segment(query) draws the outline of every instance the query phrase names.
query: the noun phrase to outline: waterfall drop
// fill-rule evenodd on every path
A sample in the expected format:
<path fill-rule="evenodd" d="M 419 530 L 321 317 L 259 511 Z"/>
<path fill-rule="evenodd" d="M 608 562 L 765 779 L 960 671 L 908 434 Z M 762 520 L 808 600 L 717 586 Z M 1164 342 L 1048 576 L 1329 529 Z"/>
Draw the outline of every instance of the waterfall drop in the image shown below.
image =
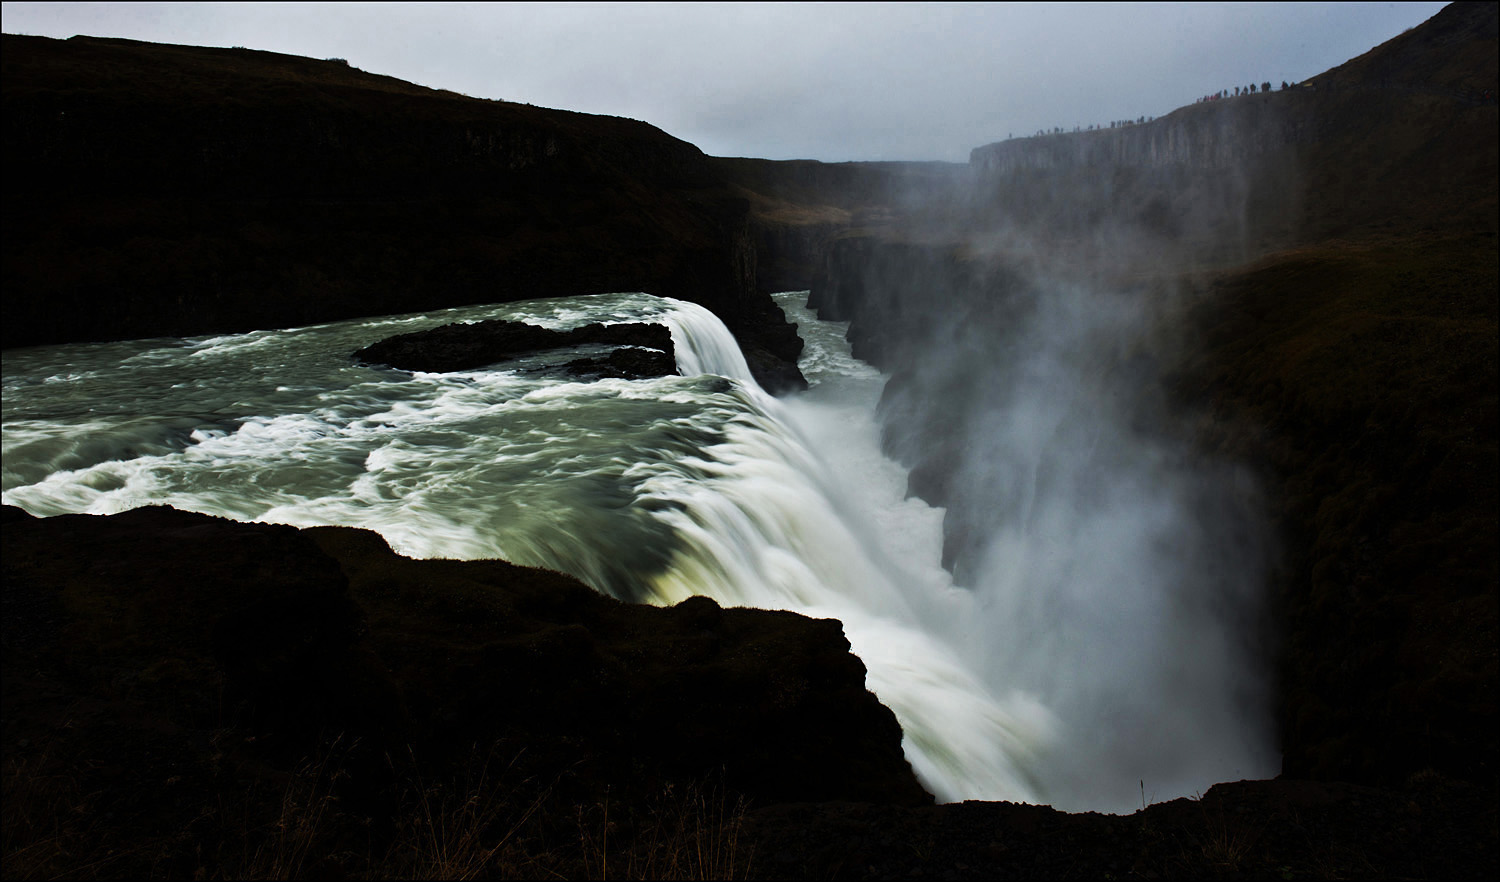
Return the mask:
<path fill-rule="evenodd" d="M 1044 626 L 1023 604 L 1003 602 L 1027 594 L 957 588 L 941 565 L 943 512 L 906 495 L 906 471 L 882 453 L 876 408 L 886 378 L 850 355 L 841 326 L 816 321 L 795 292 L 777 297 L 802 330 L 808 392 L 776 400 L 757 387 L 733 338 L 717 317 L 700 306 L 641 294 L 614 294 L 463 308 L 218 337 L 47 347 L 8 353 L 4 368 L 3 500 L 41 516 L 71 512 L 111 513 L 153 503 L 248 521 L 364 527 L 380 532 L 398 553 L 417 558 L 501 559 L 570 573 L 602 592 L 629 601 L 669 604 L 703 593 L 728 606 L 755 606 L 839 619 L 872 689 L 901 722 L 907 755 L 922 781 L 942 800 L 1054 801 L 1073 759 L 1062 750 L 1087 748 L 1074 719 L 1057 714 L 1072 698 L 1032 687 L 1068 681 L 1071 669 L 1061 655 L 1050 678 L 1017 676 L 1045 660 L 1007 655 L 1007 647 L 1046 645 L 1046 635 L 1016 631 Z M 424 373 L 358 364 L 348 354 L 391 334 L 494 317 L 563 328 L 591 322 L 657 321 L 671 329 L 681 377 L 580 382 L 547 369 L 566 352 L 468 371 Z M 1128 811 L 1130 802 L 1080 800 L 1064 807 Z"/>

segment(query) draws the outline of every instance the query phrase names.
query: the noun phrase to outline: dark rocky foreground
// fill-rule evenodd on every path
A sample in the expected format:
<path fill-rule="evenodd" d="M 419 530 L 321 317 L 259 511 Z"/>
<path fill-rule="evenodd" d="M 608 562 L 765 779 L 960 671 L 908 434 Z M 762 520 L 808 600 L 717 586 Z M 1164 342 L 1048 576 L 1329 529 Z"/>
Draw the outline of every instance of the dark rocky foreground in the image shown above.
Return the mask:
<path fill-rule="evenodd" d="M 245 524 L 159 507 L 107 517 L 77 515 L 38 519 L 6 506 L 3 563 L 7 877 L 82 872 L 82 851 L 106 860 L 100 875 L 192 875 L 203 861 L 185 847 L 206 831 L 193 827 L 216 800 L 282 784 L 323 751 L 336 750 L 342 770 L 334 791 L 349 822 L 393 831 L 402 811 L 400 780 L 453 781 L 489 756 L 527 800 L 547 793 L 564 811 L 612 799 L 617 813 L 668 785 L 707 781 L 756 803 L 839 800 L 915 805 L 932 803 L 903 758 L 897 721 L 864 687 L 864 665 L 850 653 L 839 622 L 769 611 L 723 608 L 703 597 L 667 609 L 619 603 L 561 574 L 492 561 L 413 561 L 394 555 L 377 535 L 362 530 Z M 53 841 L 55 825 L 77 822 L 78 834 Z M 54 800 L 81 800 L 78 817 Z M 125 853 L 131 843 L 150 843 L 149 853 Z"/>
<path fill-rule="evenodd" d="M 1175 800 L 1129 816 L 1069 815 L 1044 807 L 991 803 L 933 806 L 903 758 L 896 719 L 868 691 L 838 623 L 781 612 L 722 608 L 705 597 L 658 609 L 612 601 L 568 577 L 494 561 L 415 561 L 398 557 L 370 531 L 239 523 L 165 508 L 37 519 L 6 506 L 3 567 L 6 877 L 380 876 L 446 868 L 419 846 L 423 817 L 450 825 L 444 835 L 488 837 L 480 875 L 598 876 L 609 858 L 643 876 L 652 849 L 710 843 L 729 852 L 693 874 L 815 878 L 1193 876 L 1482 878 L 1494 870 L 1496 808 L 1483 789 L 1428 771 L 1393 789 L 1286 780 L 1219 785 L 1198 800 Z"/>
<path fill-rule="evenodd" d="M 719 772 L 734 790 L 763 801 L 842 799 L 928 803 L 901 753 L 896 718 L 863 688 L 863 665 L 850 653 L 839 623 L 772 611 L 722 608 L 706 597 L 665 609 L 617 602 L 564 575 L 493 561 L 414 561 L 396 556 L 375 533 L 349 528 L 297 528 L 241 523 L 156 506 L 112 516 L 73 515 L 39 519 L 5 508 L 5 564 L 7 678 L 7 727 L 44 715 L 62 693 L 133 704 L 192 741 L 186 730 L 233 726 L 255 735 L 268 755 L 308 753 L 318 733 L 344 733 L 384 752 L 407 748 L 452 760 L 472 744 L 509 738 L 542 753 L 558 750 L 622 779 L 632 774 L 686 778 Z"/>

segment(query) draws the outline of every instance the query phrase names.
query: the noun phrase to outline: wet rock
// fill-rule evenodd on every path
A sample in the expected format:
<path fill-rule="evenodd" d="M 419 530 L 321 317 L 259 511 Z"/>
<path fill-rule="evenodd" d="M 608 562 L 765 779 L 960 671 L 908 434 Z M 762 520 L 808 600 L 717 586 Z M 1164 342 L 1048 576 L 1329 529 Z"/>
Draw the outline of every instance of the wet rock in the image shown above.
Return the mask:
<path fill-rule="evenodd" d="M 414 371 L 435 372 L 470 370 L 546 350 L 594 344 L 613 344 L 638 348 L 630 350 L 618 350 L 605 359 L 581 359 L 568 363 L 568 369 L 584 374 L 597 367 L 606 375 L 632 378 L 675 374 L 674 348 L 669 329 L 662 325 L 648 323 L 596 324 L 560 331 L 515 321 L 493 320 L 470 323 L 457 323 L 387 338 L 352 353 L 356 360 Z"/>
<path fill-rule="evenodd" d="M 601 359 L 580 359 L 569 362 L 562 367 L 570 374 L 581 377 L 594 378 L 646 379 L 677 374 L 675 360 L 670 352 L 641 348 L 621 348 L 613 351 L 608 357 Z"/>
<path fill-rule="evenodd" d="M 795 363 L 778 357 L 759 347 L 743 347 L 743 352 L 752 375 L 764 390 L 773 395 L 779 395 L 806 390 L 808 383 Z"/>

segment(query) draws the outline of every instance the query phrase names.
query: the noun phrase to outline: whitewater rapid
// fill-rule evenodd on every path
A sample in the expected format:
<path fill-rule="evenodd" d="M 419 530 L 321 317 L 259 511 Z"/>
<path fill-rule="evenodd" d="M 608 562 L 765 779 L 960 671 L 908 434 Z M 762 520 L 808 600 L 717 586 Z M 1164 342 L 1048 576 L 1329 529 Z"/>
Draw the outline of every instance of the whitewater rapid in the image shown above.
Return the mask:
<path fill-rule="evenodd" d="M 986 376 L 979 433 L 964 439 L 960 476 L 999 513 L 974 584 L 956 588 L 941 563 L 944 512 L 906 495 L 907 472 L 881 452 L 877 406 L 887 378 L 850 355 L 843 325 L 816 320 L 800 291 L 775 296 L 803 337 L 809 391 L 777 400 L 759 389 L 728 329 L 702 306 L 636 293 L 540 300 L 237 334 L 36 348 L 4 352 L 2 500 L 37 515 L 112 513 L 154 503 L 246 521 L 365 527 L 381 534 L 397 552 L 416 558 L 497 559 L 560 570 L 622 600 L 668 605 L 701 593 L 725 605 L 781 609 L 840 620 L 874 692 L 898 716 L 911 766 L 938 798 L 1044 802 L 1066 810 L 1132 811 L 1146 801 L 1200 793 L 1219 781 L 1272 776 L 1278 769 L 1259 670 L 1245 650 L 1261 576 L 1253 522 L 1253 487 L 1130 421 L 1128 378 L 1101 367 L 1097 355 L 1130 339 L 1131 323 L 1101 307 L 1099 297 L 1061 288 L 1019 320 L 1015 341 L 988 354 L 1015 366 Z M 681 377 L 580 382 L 558 368 L 581 353 L 562 350 L 459 373 L 413 373 L 355 363 L 349 354 L 393 334 L 498 317 L 562 329 L 592 322 L 659 321 L 671 330 Z"/>
<path fill-rule="evenodd" d="M 363 527 L 377 531 L 400 553 L 417 558 L 500 559 L 567 572 L 618 598 L 664 605 L 703 593 L 726 605 L 782 609 L 841 620 L 854 651 L 867 664 L 869 686 L 901 720 L 907 755 L 922 781 L 941 799 L 1041 799 L 1033 769 L 1054 724 L 1046 710 L 1024 693 L 995 694 L 957 647 L 975 646 L 973 597 L 951 585 L 940 565 L 941 513 L 905 496 L 905 473 L 880 453 L 874 413 L 883 378 L 850 356 L 840 327 L 816 322 L 795 292 L 778 298 L 802 325 L 810 392 L 782 402 L 759 390 L 733 338 L 714 315 L 693 304 L 634 293 L 552 299 L 231 335 L 47 347 L 4 354 L 3 501 L 40 516 L 77 512 L 108 514 L 154 503 L 247 521 Z M 554 369 L 576 353 L 544 354 L 481 370 L 433 374 L 355 364 L 348 354 L 390 334 L 501 317 L 562 329 L 594 321 L 658 321 L 671 328 L 681 377 L 577 382 Z"/>

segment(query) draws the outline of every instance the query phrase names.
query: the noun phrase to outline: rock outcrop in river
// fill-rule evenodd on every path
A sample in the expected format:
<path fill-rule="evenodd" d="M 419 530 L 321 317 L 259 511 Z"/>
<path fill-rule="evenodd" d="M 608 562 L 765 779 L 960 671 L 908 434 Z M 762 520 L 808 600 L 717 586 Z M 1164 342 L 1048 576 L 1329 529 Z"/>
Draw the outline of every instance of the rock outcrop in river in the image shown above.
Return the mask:
<path fill-rule="evenodd" d="M 403 334 L 380 340 L 353 353 L 355 360 L 415 371 L 458 371 L 475 369 L 546 350 L 604 344 L 621 347 L 602 358 L 583 358 L 565 363 L 562 367 L 568 373 L 597 375 L 606 372 L 622 378 L 635 379 L 676 374 L 674 347 L 670 332 L 664 325 L 645 323 L 590 324 L 563 332 L 515 321 L 491 320 L 473 323 L 445 325 L 425 331 Z"/>

